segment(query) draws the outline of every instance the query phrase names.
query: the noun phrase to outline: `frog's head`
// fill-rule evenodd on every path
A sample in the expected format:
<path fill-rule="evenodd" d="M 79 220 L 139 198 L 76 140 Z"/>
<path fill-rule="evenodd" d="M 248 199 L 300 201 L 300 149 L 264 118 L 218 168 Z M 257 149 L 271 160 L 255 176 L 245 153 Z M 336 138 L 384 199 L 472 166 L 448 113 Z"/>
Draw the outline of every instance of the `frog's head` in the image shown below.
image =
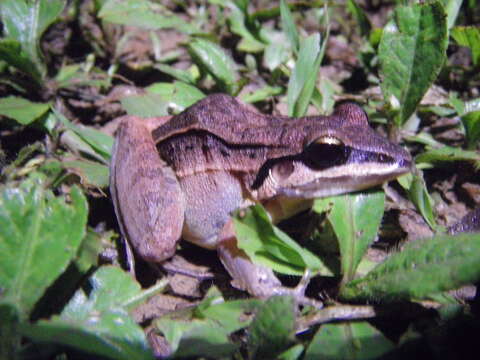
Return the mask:
<path fill-rule="evenodd" d="M 310 124 L 302 127 L 305 132 L 303 150 L 299 153 L 269 160 L 262 168 L 253 187 L 262 192 L 290 197 L 311 198 L 329 196 L 363 189 L 386 182 L 410 171 L 412 163 L 412 159 L 409 153 L 404 149 L 375 132 L 368 124 L 368 119 L 365 113 L 357 104 L 345 103 L 336 108 L 332 116 L 302 118 L 297 120 Z"/>

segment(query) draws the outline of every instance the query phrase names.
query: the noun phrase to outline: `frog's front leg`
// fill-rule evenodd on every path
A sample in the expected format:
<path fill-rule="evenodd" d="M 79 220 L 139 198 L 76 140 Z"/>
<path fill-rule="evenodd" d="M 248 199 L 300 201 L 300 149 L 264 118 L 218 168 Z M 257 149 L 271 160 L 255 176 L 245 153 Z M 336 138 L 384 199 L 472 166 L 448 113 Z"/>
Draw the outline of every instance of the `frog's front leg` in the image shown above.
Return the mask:
<path fill-rule="evenodd" d="M 131 116 L 125 116 L 121 121 L 117 134 L 114 146 L 110 169 L 110 188 L 117 217 L 122 234 L 131 244 L 140 257 L 150 262 L 160 262 L 174 255 L 177 241 L 180 239 L 184 220 L 185 204 L 184 197 L 177 179 L 173 171 L 159 156 L 150 130 L 169 120 L 166 118 L 141 119 Z"/>

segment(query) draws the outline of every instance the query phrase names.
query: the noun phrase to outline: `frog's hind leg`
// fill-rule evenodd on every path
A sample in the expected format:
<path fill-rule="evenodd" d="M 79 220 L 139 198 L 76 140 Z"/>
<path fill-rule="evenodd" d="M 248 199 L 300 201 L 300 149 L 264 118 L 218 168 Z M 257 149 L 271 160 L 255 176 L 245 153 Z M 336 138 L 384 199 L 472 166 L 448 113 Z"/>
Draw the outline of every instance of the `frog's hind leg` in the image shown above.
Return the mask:
<path fill-rule="evenodd" d="M 144 122 L 139 118 L 128 116 L 122 119 L 116 136 L 110 168 L 110 190 L 112 194 L 115 210 L 122 234 L 131 244 L 140 257 L 150 262 L 160 262 L 173 255 L 176 247 L 176 243 L 180 238 L 184 221 L 185 201 L 179 183 L 173 171 L 159 156 L 151 134 L 151 122 Z"/>
<path fill-rule="evenodd" d="M 305 297 L 305 291 L 310 279 L 310 272 L 306 271 L 303 277 L 295 288 L 290 288 L 283 286 L 272 270 L 264 266 L 253 263 L 246 253 L 237 246 L 237 240 L 234 234 L 233 223 L 231 219 L 225 226 L 220 234 L 217 249 L 220 258 L 225 267 L 233 279 L 232 284 L 235 287 L 244 290 L 257 297 L 262 298 L 266 298 L 276 295 L 292 295 L 298 304 L 309 305 L 318 308 L 324 306 L 321 302 Z"/>

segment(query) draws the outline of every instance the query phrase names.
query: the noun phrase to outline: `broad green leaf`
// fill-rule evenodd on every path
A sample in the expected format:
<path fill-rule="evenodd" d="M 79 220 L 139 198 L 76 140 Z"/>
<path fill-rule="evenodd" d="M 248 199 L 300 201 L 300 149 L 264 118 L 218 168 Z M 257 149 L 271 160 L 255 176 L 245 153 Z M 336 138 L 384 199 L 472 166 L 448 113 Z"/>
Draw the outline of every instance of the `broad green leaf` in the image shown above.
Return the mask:
<path fill-rule="evenodd" d="M 73 131 L 78 135 L 86 142 L 99 154 L 106 160 L 110 160 L 113 144 L 113 137 L 107 134 L 88 126 L 80 125 L 76 125 Z"/>
<path fill-rule="evenodd" d="M 249 325 L 251 321 L 251 317 L 245 315 L 254 311 L 261 304 L 260 300 L 254 299 L 229 301 L 225 302 L 217 296 L 212 297 L 210 290 L 205 299 L 197 307 L 177 311 L 166 315 L 154 322 L 156 328 L 161 331 L 176 357 L 196 356 L 194 357 L 205 356 L 218 358 L 232 354 L 237 348 L 229 338 L 230 334 Z"/>
<path fill-rule="evenodd" d="M 222 5 L 230 7 L 230 13 L 228 17 L 228 20 L 230 27 L 231 32 L 240 36 L 241 40 L 237 45 L 237 49 L 241 51 L 253 53 L 259 52 L 263 50 L 265 46 L 264 42 L 258 38 L 256 33 L 259 32 L 256 28 L 251 31 L 247 25 L 248 13 L 246 8 L 242 9 L 242 7 L 237 4 L 233 2 L 227 2 L 226 5 L 224 1 Z M 252 26 L 251 21 L 248 25 Z M 255 23 L 252 24 L 255 26 Z"/>
<path fill-rule="evenodd" d="M 16 68 L 24 73 L 28 74 L 39 84 L 41 81 L 42 76 L 41 71 L 35 64 L 31 59 L 29 55 L 23 50 L 21 45 L 18 41 L 11 39 L 0 39 L 0 60 L 4 60 L 6 62 L 10 65 Z"/>
<path fill-rule="evenodd" d="M 90 279 L 91 290 L 87 296 L 82 288 L 77 291 L 60 316 L 55 316 L 49 320 L 42 320 L 34 324 L 22 324 L 21 333 L 35 341 L 57 343 L 70 346 L 80 351 L 113 359 L 130 359 L 135 360 L 154 359 L 141 327 L 135 323 L 126 310 L 141 294 L 140 285 L 134 281 L 130 275 L 113 266 L 103 266 Z"/>
<path fill-rule="evenodd" d="M 335 102 L 334 95 L 340 92 L 339 86 L 326 77 L 320 77 L 320 82 L 318 88 L 315 88 L 312 97 L 312 104 L 319 110 L 320 114 L 330 114 L 334 108 Z"/>
<path fill-rule="evenodd" d="M 236 90 L 236 80 L 238 77 L 236 65 L 231 57 L 218 45 L 210 41 L 198 38 L 188 43 L 188 49 L 195 63 L 211 75 L 224 90 L 230 94 L 234 94 Z"/>
<path fill-rule="evenodd" d="M 394 349 L 394 344 L 389 340 L 379 331 L 367 322 L 348 322 L 350 323 L 330 324 L 322 325 L 315 335 L 307 349 L 304 360 L 324 359 L 361 360 L 379 359 L 383 355 Z"/>
<path fill-rule="evenodd" d="M 62 122 L 65 127 L 70 130 L 81 139 L 81 142 L 77 142 L 79 146 L 83 147 L 83 150 L 87 152 L 93 150 L 95 157 L 106 164 L 109 162 L 113 145 L 113 137 L 93 128 L 82 125 L 73 125 L 65 116 L 53 108 L 53 111 L 58 120 Z"/>
<path fill-rule="evenodd" d="M 207 320 L 188 320 L 180 321 L 180 319 L 171 319 L 166 317 L 157 322 L 157 327 L 163 334 L 177 357 L 197 357 L 202 355 L 211 358 L 221 358 L 232 354 L 237 350 L 237 346 L 233 344 L 229 338 L 229 333 L 219 325 L 213 321 Z"/>
<path fill-rule="evenodd" d="M 104 188 L 108 187 L 109 183 L 109 169 L 106 165 L 91 161 L 85 160 L 65 160 L 61 162 L 65 168 L 74 173 L 80 177 L 80 182 L 86 186 L 92 186 L 100 188 Z"/>
<path fill-rule="evenodd" d="M 39 103 L 35 103 L 21 97 L 9 96 L 10 97 L 0 98 L 0 115 L 2 115 L 13 119 L 23 125 L 27 125 L 31 123 L 47 112 L 49 109 L 49 104 Z"/>
<path fill-rule="evenodd" d="M 164 64 L 157 64 L 153 66 L 160 71 L 167 74 L 184 83 L 194 85 L 196 81 L 196 79 L 190 70 L 183 70 L 175 68 L 172 66 Z M 201 90 L 196 89 L 199 91 Z"/>
<path fill-rule="evenodd" d="M 448 41 L 447 34 L 447 26 L 445 14 L 443 7 L 439 2 L 415 4 L 407 6 L 397 6 L 393 14 L 393 19 L 385 26 L 379 48 L 380 72 L 383 79 L 381 86 L 385 100 L 392 105 L 394 109 L 400 109 L 396 121 L 397 126 L 404 124 L 413 113 L 424 95 L 439 73 L 446 58 L 446 50 Z"/>
<path fill-rule="evenodd" d="M 248 329 L 248 341 L 247 345 L 251 360 L 252 359 L 276 358 L 276 355 L 284 351 L 293 343 L 295 331 L 295 302 L 292 296 L 273 296 L 266 300 L 258 309 L 253 320 Z"/>
<path fill-rule="evenodd" d="M 108 164 L 108 162 L 101 154 L 97 153 L 93 147 L 91 146 L 72 130 L 68 129 L 62 132 L 60 139 L 62 145 L 69 149 L 76 154 L 86 155 L 95 159 L 105 164 Z"/>
<path fill-rule="evenodd" d="M 353 279 L 358 265 L 369 246 L 375 239 L 381 220 L 383 216 L 385 196 L 383 191 L 371 192 L 352 194 L 348 194 L 327 198 L 315 200 L 314 211 L 324 210 L 327 205 L 331 208 L 327 214 L 327 218 L 333 229 L 338 240 L 340 249 L 342 273 L 346 282 Z"/>
<path fill-rule="evenodd" d="M 254 311 L 262 304 L 261 300 L 255 299 L 246 299 L 242 300 L 233 300 L 219 303 L 215 302 L 204 308 L 198 311 L 198 307 L 195 311 L 195 314 L 202 318 L 214 321 L 222 326 L 227 332 L 232 333 L 249 325 L 251 321 L 251 318 L 243 316 L 246 313 L 250 313 Z"/>
<path fill-rule="evenodd" d="M 0 4 L 0 13 L 4 28 L 6 38 L 16 40 L 20 44 L 22 51 L 28 55 L 28 60 L 35 65 L 36 70 L 29 73 L 35 78 L 37 78 L 36 72 L 43 78 L 46 74 L 46 69 L 39 46 L 42 35 L 45 31 L 58 17 L 61 13 L 65 5 L 65 0 L 39 0 L 35 1 L 17 0 L 3 0 Z"/>
<path fill-rule="evenodd" d="M 281 360 L 294 360 L 301 359 L 301 356 L 305 349 L 303 345 L 302 344 L 298 344 L 293 346 L 289 349 L 278 355 L 278 359 Z"/>
<path fill-rule="evenodd" d="M 54 197 L 50 191 L 44 189 L 44 184 L 38 179 L 28 179 L 15 188 L 10 186 L 1 188 L 0 201 L 0 270 L 0 286 L 3 290 L 3 300 L 16 304 L 25 318 L 37 301 L 58 276 L 64 272 L 70 262 L 75 256 L 82 240 L 85 235 L 85 229 L 87 218 L 87 202 L 79 189 L 74 186 L 71 190 L 69 203 L 62 197 Z"/>
<path fill-rule="evenodd" d="M 451 29 L 454 25 L 456 20 L 463 1 L 464 0 L 441 0 L 442 3 L 445 9 L 445 11 L 447 15 L 447 21 L 448 29 Z"/>
<path fill-rule="evenodd" d="M 196 87 L 180 81 L 175 81 L 172 83 L 155 83 L 146 88 L 145 90 L 150 93 L 162 95 L 165 101 L 169 102 L 169 107 L 174 110 L 173 113 L 178 113 L 205 97 L 204 93 Z"/>
<path fill-rule="evenodd" d="M 104 3 L 98 14 L 101 19 L 107 22 L 118 24 L 133 26 L 149 29 L 160 29 L 171 28 L 186 33 L 194 33 L 199 31 L 196 27 L 177 16 L 171 12 L 165 7 L 158 3 L 147 0 L 109 0 Z"/>
<path fill-rule="evenodd" d="M 280 9 L 282 28 L 289 40 L 291 47 L 296 55 L 300 48 L 300 38 L 295 25 L 292 14 L 286 3 L 286 0 L 280 0 Z"/>
<path fill-rule="evenodd" d="M 458 288 L 465 284 L 478 282 L 480 278 L 480 235 L 472 233 L 453 236 L 442 235 L 431 238 L 413 241 L 405 245 L 401 252 L 393 254 L 383 263 L 379 265 L 366 276 L 348 283 L 341 291 L 341 297 L 345 299 L 369 299 L 391 301 L 421 299 L 433 294 Z"/>
<path fill-rule="evenodd" d="M 165 116 L 169 115 L 169 103 L 165 100 L 163 96 L 158 94 L 152 93 L 146 93 L 146 94 L 127 96 L 122 98 L 121 101 L 122 107 L 124 108 L 128 115 L 132 115 L 146 118 L 151 117 L 161 116 Z"/>
<path fill-rule="evenodd" d="M 437 165 L 438 163 L 456 161 L 465 161 L 472 162 L 478 169 L 480 166 L 480 154 L 475 151 L 469 151 L 449 146 L 443 146 L 443 147 L 435 149 L 428 150 L 420 154 L 415 157 L 415 161 L 417 164 L 424 163 L 429 163 Z"/>
<path fill-rule="evenodd" d="M 91 69 L 86 66 L 82 66 L 82 64 L 63 65 L 55 77 L 56 87 L 59 88 L 63 88 L 87 86 L 102 88 L 107 89 L 111 84 L 111 78 L 107 72 L 95 67 Z"/>
<path fill-rule="evenodd" d="M 272 41 L 265 49 L 264 53 L 263 62 L 266 68 L 272 72 L 274 70 L 280 65 L 287 61 L 289 57 L 289 50 L 285 43 L 281 41 Z"/>
<path fill-rule="evenodd" d="M 361 36 L 368 37 L 369 35 L 372 27 L 370 22 L 368 18 L 363 10 L 357 3 L 355 0 L 347 0 L 347 8 L 350 13 L 354 16 L 360 29 Z"/>
<path fill-rule="evenodd" d="M 433 201 L 429 194 L 422 176 L 419 174 L 414 174 L 412 180 L 410 187 L 408 190 L 408 195 L 409 199 L 413 202 L 429 226 L 435 231 L 437 224 L 436 226 L 435 216 L 433 212 Z"/>
<path fill-rule="evenodd" d="M 94 267 L 98 265 L 99 255 L 104 248 L 104 243 L 110 243 L 113 249 L 114 243 L 113 237 L 117 237 L 116 236 L 113 230 L 107 231 L 98 232 L 87 226 L 87 232 L 85 237 L 80 247 L 75 260 L 75 264 L 82 274 L 85 273 Z"/>
<path fill-rule="evenodd" d="M 331 275 L 331 273 L 314 254 L 299 245 L 285 233 L 276 227 L 272 225 L 266 212 L 259 204 L 237 213 L 233 219 L 236 234 L 238 241 L 238 247 L 245 251 L 252 261 L 269 267 L 278 272 L 286 274 L 297 275 L 302 275 L 306 269 L 310 269 L 314 273 L 320 273 L 324 275 Z"/>
<path fill-rule="evenodd" d="M 318 71 L 322 60 L 327 39 L 326 37 L 321 45 L 320 34 L 316 33 L 301 41 L 298 57 L 295 67 L 289 80 L 287 96 L 288 111 L 289 115 L 297 117 L 302 116 L 306 113 L 307 109 L 316 85 Z"/>
<path fill-rule="evenodd" d="M 143 117 L 165 116 L 179 113 L 189 106 L 206 96 L 194 86 L 178 81 L 171 83 L 155 83 L 146 88 L 147 93 L 139 95 L 135 95 L 122 98 L 121 102 L 128 114 Z"/>
<path fill-rule="evenodd" d="M 451 31 L 451 35 L 459 45 L 468 47 L 471 51 L 474 65 L 480 65 L 480 27 L 468 26 L 470 27 L 454 27 Z"/>

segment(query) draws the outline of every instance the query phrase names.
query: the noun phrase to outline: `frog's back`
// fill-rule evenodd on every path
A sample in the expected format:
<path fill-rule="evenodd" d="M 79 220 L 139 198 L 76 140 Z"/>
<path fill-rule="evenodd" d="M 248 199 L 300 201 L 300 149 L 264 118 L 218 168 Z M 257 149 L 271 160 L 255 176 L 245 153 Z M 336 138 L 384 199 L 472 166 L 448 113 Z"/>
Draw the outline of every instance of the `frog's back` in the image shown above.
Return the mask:
<path fill-rule="evenodd" d="M 256 112 L 247 106 L 241 103 L 231 96 L 223 94 L 212 94 L 194 104 L 178 115 L 173 117 L 172 120 L 153 131 L 153 137 L 157 143 L 161 142 L 167 138 L 188 132 L 194 130 L 208 132 L 232 144 L 246 144 L 257 145 L 279 144 L 285 127 L 289 126 L 288 122 L 293 120 L 291 118 L 278 116 L 267 116 Z"/>

